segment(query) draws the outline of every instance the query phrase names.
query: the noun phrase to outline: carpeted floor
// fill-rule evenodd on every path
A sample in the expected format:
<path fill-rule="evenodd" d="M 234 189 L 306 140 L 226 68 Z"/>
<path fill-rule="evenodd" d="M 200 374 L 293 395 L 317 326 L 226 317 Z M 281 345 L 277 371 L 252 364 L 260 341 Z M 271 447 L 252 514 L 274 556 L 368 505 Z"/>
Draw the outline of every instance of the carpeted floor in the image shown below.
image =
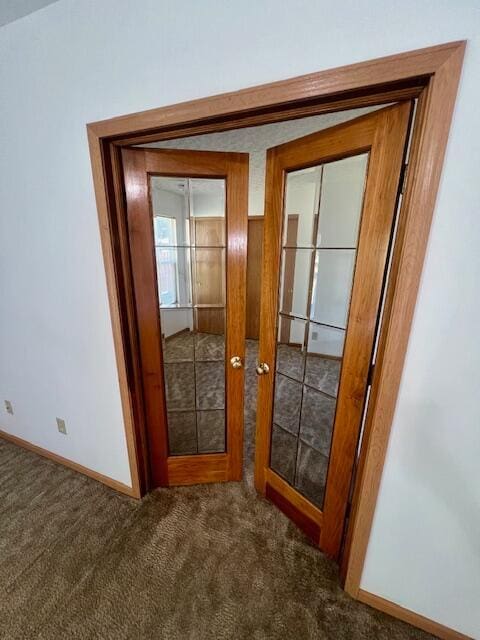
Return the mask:
<path fill-rule="evenodd" d="M 233 483 L 156 491 L 138 502 L 118 494 L 96 482 L 0 439 L 0 638 L 7 640 L 50 640 L 99 639 L 103 640 L 290 639 L 384 639 L 426 638 L 430 636 L 350 599 L 339 587 L 335 566 L 305 541 L 301 533 L 275 507 L 255 495 L 248 483 Z"/>
<path fill-rule="evenodd" d="M 341 361 L 308 354 L 298 346 L 278 344 L 272 437 L 271 467 L 301 493 L 322 509 L 335 411 Z M 223 336 L 203 333 L 194 333 L 187 330 L 173 336 L 164 341 L 164 353 L 170 454 L 178 455 L 225 451 L 225 362 L 225 346 Z M 245 363 L 245 410 L 246 446 L 245 465 L 248 476 L 253 460 L 253 452 L 257 378 L 255 372 L 258 350 L 258 340 L 247 340 Z"/>

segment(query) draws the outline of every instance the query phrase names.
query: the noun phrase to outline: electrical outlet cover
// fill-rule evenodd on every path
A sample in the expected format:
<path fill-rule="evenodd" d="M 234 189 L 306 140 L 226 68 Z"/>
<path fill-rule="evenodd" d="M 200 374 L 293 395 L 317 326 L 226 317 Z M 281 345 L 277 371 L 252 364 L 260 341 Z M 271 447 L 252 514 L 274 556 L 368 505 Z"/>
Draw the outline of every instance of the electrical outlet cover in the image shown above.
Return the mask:
<path fill-rule="evenodd" d="M 56 419 L 58 431 L 63 434 L 66 435 L 67 433 L 65 421 L 62 419 L 57 417 Z"/>
<path fill-rule="evenodd" d="M 12 404 L 9 400 L 5 400 L 5 406 L 7 413 L 13 415 L 13 412 L 14 413 Z"/>

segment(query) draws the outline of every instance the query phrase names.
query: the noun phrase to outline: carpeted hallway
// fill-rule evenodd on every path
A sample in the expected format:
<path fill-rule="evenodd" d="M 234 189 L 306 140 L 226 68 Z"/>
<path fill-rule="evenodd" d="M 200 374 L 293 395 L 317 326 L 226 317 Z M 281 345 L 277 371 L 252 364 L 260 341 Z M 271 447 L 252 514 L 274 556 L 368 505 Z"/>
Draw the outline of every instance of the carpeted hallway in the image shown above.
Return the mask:
<path fill-rule="evenodd" d="M 140 502 L 124 497 L 96 482 L 0 439 L 0 637 L 10 640 L 126 639 L 130 640 L 243 639 L 375 639 L 426 638 L 431 636 L 349 599 L 339 587 L 335 566 L 306 542 L 301 533 L 274 507 L 256 496 L 247 484 L 237 483 L 155 491 Z"/>

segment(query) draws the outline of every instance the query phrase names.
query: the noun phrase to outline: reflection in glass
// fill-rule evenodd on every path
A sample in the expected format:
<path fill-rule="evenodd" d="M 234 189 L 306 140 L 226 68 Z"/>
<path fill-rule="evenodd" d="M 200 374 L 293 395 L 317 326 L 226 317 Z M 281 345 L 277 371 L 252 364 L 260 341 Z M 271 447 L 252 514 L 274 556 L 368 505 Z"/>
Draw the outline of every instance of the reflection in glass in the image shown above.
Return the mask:
<path fill-rule="evenodd" d="M 304 318 L 308 316 L 309 300 L 309 290 L 308 283 L 311 276 L 312 268 L 313 250 L 303 248 L 297 249 L 287 249 L 282 250 L 281 292 L 280 305 L 280 309 L 282 313 L 289 314 L 297 317 Z"/>
<path fill-rule="evenodd" d="M 283 373 L 296 380 L 303 381 L 305 364 L 305 355 L 306 333 L 307 323 L 305 321 L 283 316 L 279 316 L 278 340 L 276 362 L 276 368 L 277 372 Z"/>
<path fill-rule="evenodd" d="M 296 464 L 296 470 L 294 486 L 301 494 L 308 498 L 311 502 L 320 507 L 323 505 L 323 501 L 328 467 L 328 457 L 323 455 L 315 449 L 307 445 L 300 439 L 298 442 L 298 446 Z"/>
<path fill-rule="evenodd" d="M 197 412 L 198 444 L 198 453 L 210 453 L 221 452 L 225 450 L 225 414 L 224 410 L 206 410 Z"/>
<path fill-rule="evenodd" d="M 294 482 L 297 451 L 297 438 L 274 423 L 272 427 L 271 459 L 270 464 L 271 468 L 291 484 Z"/>
<path fill-rule="evenodd" d="M 211 333 L 197 333 L 195 336 L 195 361 L 223 361 L 225 356 L 225 343 L 224 336 L 220 334 L 216 335 Z M 222 326 L 223 324 L 223 314 L 222 316 Z"/>
<path fill-rule="evenodd" d="M 225 452 L 225 182 L 221 179 L 196 179 L 152 176 L 150 186 L 153 214 L 153 225 L 157 272 L 158 295 L 160 310 L 169 446 L 170 455 L 182 455 Z"/>
<path fill-rule="evenodd" d="M 193 289 L 195 304 L 222 307 L 223 309 L 225 302 L 225 249 L 221 248 L 204 248 L 192 248 L 192 262 L 194 286 Z"/>
<path fill-rule="evenodd" d="M 308 335 L 308 352 L 307 361 L 311 354 L 321 355 L 328 357 L 341 359 L 343 352 L 345 336 L 345 330 L 334 327 L 322 325 L 310 321 Z"/>
<path fill-rule="evenodd" d="M 321 194 L 321 200 L 319 206 L 319 214 L 320 220 L 318 226 L 316 246 L 321 247 L 355 248 L 357 243 L 368 159 L 368 154 L 362 154 L 327 164 L 323 166 Z"/>
<path fill-rule="evenodd" d="M 195 409 L 195 388 L 194 384 L 195 378 L 194 362 L 190 362 L 164 363 L 166 394 L 167 411 L 178 411 Z"/>
<path fill-rule="evenodd" d="M 191 281 L 190 257 L 188 249 L 179 247 L 175 248 L 159 246 L 156 246 L 155 250 L 156 254 L 157 280 L 159 300 L 162 307 L 176 307 L 188 305 L 192 304 L 191 294 L 192 292 Z"/>
<path fill-rule="evenodd" d="M 193 244 L 198 247 L 201 246 L 225 246 L 225 181 L 222 179 L 189 179 L 191 211 L 194 235 Z"/>
<path fill-rule="evenodd" d="M 341 328 L 346 327 L 355 262 L 356 250 L 325 249 L 316 251 L 314 271 L 311 295 L 310 319 L 316 322 Z"/>
<path fill-rule="evenodd" d="M 318 212 L 322 171 L 322 166 L 305 169 L 289 173 L 287 177 L 285 196 L 285 216 L 283 230 L 283 247 L 315 247 L 315 241 L 317 224 L 316 220 Z"/>
<path fill-rule="evenodd" d="M 353 280 L 368 158 L 368 153 L 289 173 L 286 180 L 280 285 L 280 309 L 278 324 L 275 384 L 270 467 L 318 507 L 322 509 L 335 417 L 343 352 Z"/>
<path fill-rule="evenodd" d="M 169 428 L 169 448 L 172 455 L 196 454 L 197 450 L 196 419 L 195 411 L 182 411 L 180 412 L 168 412 L 167 416 Z"/>
<path fill-rule="evenodd" d="M 274 414 L 273 419 L 275 423 L 290 432 L 296 435 L 298 433 L 302 395 L 302 384 L 279 373 L 277 373 L 276 378 L 274 404 Z"/>
<path fill-rule="evenodd" d="M 302 440 L 327 457 L 329 453 L 336 402 L 336 399 L 327 396 L 320 392 L 305 385 L 303 391 L 300 432 Z"/>
<path fill-rule="evenodd" d="M 224 409 L 225 403 L 225 362 L 223 360 L 216 362 L 206 362 L 204 361 L 196 362 L 195 368 L 196 374 L 196 408 L 205 410 L 220 409 Z"/>

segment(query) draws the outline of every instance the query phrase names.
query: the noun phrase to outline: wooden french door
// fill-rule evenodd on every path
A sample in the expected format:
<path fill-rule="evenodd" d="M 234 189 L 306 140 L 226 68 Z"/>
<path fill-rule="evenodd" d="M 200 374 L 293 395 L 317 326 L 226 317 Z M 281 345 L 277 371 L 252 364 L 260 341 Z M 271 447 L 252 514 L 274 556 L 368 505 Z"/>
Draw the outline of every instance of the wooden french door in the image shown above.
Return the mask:
<path fill-rule="evenodd" d="M 248 154 L 152 149 L 122 149 L 129 244 L 140 357 L 152 487 L 239 480 L 242 474 L 246 263 L 247 239 Z"/>
<path fill-rule="evenodd" d="M 389 245 L 391 236 L 411 107 L 411 103 L 401 103 L 271 149 L 267 152 L 267 165 L 263 271 L 258 374 L 259 379 L 255 471 L 255 486 L 299 525 L 321 549 L 334 558 L 339 555 L 366 393 Z M 294 234 L 291 220 L 296 220 Z"/>

